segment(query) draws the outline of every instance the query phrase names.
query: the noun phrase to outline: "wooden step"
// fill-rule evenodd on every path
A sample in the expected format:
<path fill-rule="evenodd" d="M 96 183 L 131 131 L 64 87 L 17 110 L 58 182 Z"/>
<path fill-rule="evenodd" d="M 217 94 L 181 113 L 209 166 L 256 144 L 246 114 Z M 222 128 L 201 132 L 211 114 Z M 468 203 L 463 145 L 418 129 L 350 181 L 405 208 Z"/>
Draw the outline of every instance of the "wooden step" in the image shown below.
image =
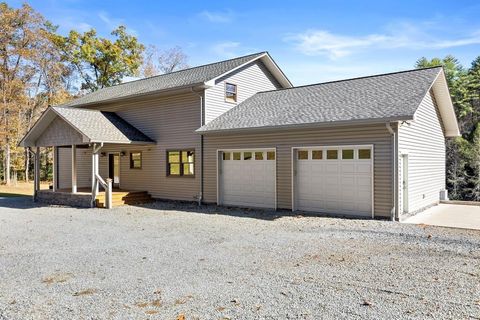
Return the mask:
<path fill-rule="evenodd" d="M 149 193 L 145 191 L 114 191 L 112 194 L 112 206 L 130 205 L 146 203 L 154 201 L 151 197 Z M 96 206 L 103 208 L 105 207 L 105 192 L 101 192 L 96 198 Z"/>

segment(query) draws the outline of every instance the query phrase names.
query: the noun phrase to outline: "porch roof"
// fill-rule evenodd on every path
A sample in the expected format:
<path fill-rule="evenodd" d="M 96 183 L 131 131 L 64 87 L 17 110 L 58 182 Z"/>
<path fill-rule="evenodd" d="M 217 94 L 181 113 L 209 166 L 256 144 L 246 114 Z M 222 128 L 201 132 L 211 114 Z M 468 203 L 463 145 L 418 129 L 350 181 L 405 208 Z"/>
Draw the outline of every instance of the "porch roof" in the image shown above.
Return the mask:
<path fill-rule="evenodd" d="M 150 144 L 155 142 L 153 140 L 115 113 L 96 110 L 66 107 L 49 107 L 22 140 L 19 145 L 24 147 L 43 146 L 57 146 L 77 144 L 100 143 L 133 144 Z"/>

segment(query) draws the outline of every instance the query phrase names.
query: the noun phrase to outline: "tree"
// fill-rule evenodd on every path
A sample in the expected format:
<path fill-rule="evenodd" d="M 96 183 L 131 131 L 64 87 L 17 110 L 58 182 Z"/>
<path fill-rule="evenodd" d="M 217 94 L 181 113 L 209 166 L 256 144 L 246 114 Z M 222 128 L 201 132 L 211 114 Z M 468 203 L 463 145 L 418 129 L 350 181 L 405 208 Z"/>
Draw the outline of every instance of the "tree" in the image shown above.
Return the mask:
<path fill-rule="evenodd" d="M 187 63 L 188 57 L 179 46 L 178 46 L 162 51 L 152 45 L 147 48 L 144 55 L 144 59 L 142 69 L 142 77 L 149 77 L 161 74 L 165 74 L 184 69 L 189 67 Z"/>
<path fill-rule="evenodd" d="M 119 84 L 125 76 L 136 76 L 142 63 L 142 54 L 144 50 L 144 46 L 138 41 L 136 37 L 128 34 L 125 26 L 120 26 L 110 34 L 116 39 L 112 40 L 97 36 L 97 32 L 93 29 L 81 34 L 74 30 L 70 31 L 69 35 L 65 37 L 60 36 L 56 37 L 56 44 L 63 50 L 64 60 L 69 62 L 75 68 L 83 82 L 81 88 L 91 92 L 101 88 Z"/>
<path fill-rule="evenodd" d="M 20 9 L 11 8 L 3 1 L 0 5 L 0 87 L 2 108 L 0 134 L 4 142 L 3 158 L 4 162 L 4 180 L 9 185 L 11 181 L 11 157 L 13 148 L 14 162 L 17 163 L 17 139 L 23 132 L 22 127 L 22 108 L 27 102 L 29 98 L 27 91 L 36 79 L 36 71 L 31 62 L 38 52 L 42 36 L 51 26 L 45 19 L 28 5 L 24 3 Z M 18 170 L 18 165 L 13 167 Z"/>

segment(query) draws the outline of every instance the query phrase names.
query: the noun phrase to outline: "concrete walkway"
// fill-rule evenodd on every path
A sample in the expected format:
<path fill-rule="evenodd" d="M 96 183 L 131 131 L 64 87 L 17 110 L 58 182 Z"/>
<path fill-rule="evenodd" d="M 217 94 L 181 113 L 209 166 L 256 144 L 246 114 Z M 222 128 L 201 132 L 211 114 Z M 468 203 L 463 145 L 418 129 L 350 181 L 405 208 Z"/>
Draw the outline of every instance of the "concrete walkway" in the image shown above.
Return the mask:
<path fill-rule="evenodd" d="M 460 228 L 480 230 L 480 206 L 470 205 L 444 204 L 439 204 L 420 213 L 403 221 L 404 223 L 419 224 L 423 224 L 437 226 Z"/>

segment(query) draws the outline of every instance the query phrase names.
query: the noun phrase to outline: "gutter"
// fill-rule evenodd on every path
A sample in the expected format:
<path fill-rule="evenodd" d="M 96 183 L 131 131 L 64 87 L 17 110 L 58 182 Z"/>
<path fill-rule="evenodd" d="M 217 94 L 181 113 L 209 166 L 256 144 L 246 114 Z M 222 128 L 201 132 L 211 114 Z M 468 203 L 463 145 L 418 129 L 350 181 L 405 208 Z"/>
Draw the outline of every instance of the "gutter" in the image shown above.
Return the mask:
<path fill-rule="evenodd" d="M 198 203 L 199 207 L 202 204 L 204 191 L 204 136 L 200 134 L 200 192 L 198 196 Z M 200 121 L 200 126 L 203 126 L 205 124 L 204 117 L 204 91 L 200 93 L 194 90 L 194 87 L 191 87 L 191 92 L 198 95 L 200 99 L 200 116 L 201 114 Z"/>
<path fill-rule="evenodd" d="M 386 122 L 386 127 L 388 130 L 392 137 L 392 169 L 393 167 L 392 174 L 392 180 L 393 202 L 393 206 L 391 210 L 391 221 L 399 221 L 398 204 L 398 136 L 397 131 L 393 129 L 390 122 Z"/>

